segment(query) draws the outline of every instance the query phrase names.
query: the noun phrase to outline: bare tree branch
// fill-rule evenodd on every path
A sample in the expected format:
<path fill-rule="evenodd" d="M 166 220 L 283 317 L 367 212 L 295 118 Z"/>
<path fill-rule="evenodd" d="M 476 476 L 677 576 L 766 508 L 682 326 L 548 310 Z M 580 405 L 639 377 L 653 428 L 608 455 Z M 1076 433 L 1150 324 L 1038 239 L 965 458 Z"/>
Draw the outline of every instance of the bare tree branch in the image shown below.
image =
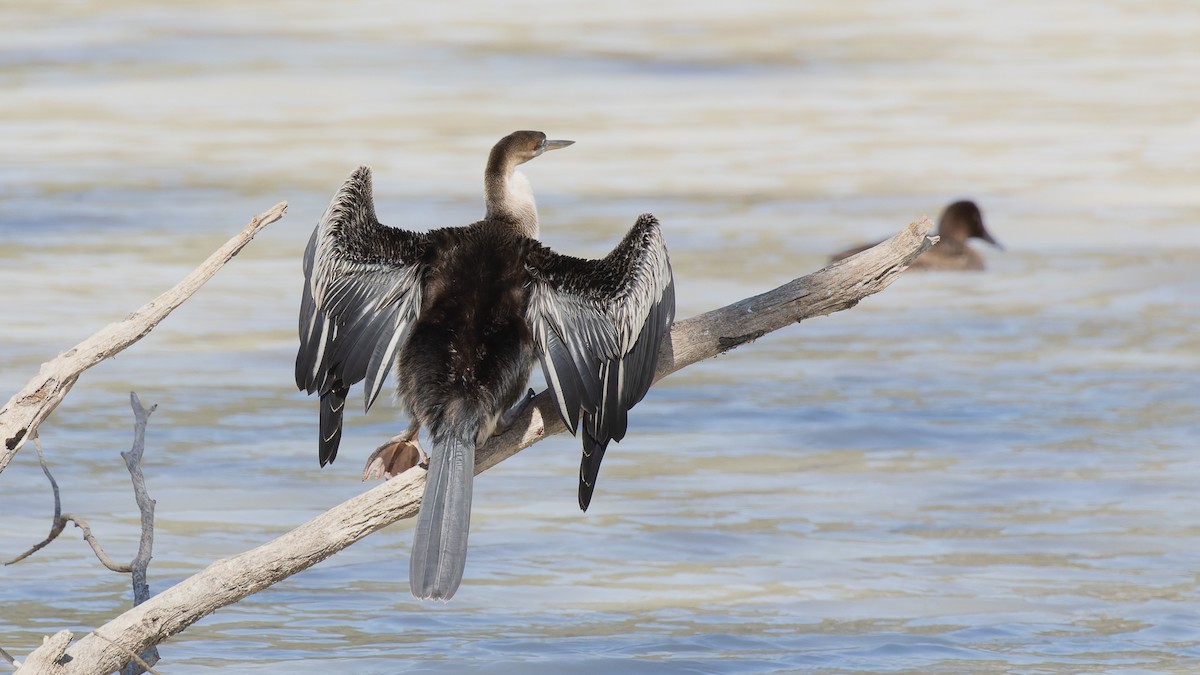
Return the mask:
<path fill-rule="evenodd" d="M 138 551 L 130 566 L 133 577 L 134 603 L 135 606 L 149 598 L 149 592 L 146 580 L 146 571 L 150 561 L 153 544 L 155 501 L 149 497 L 140 464 L 144 452 L 145 434 L 149 416 L 156 410 L 157 405 L 153 405 L 148 409 L 143 407 L 139 398 L 135 392 L 131 392 L 130 398 L 135 417 L 135 434 L 133 446 L 130 451 L 121 453 L 131 477 L 136 500 L 141 516 L 141 535 Z"/>
<path fill-rule="evenodd" d="M 51 529 L 47 537 L 16 557 L 4 563 L 7 566 L 21 561 L 45 547 L 60 535 L 68 523 L 74 523 L 101 563 L 110 571 L 126 574 L 135 572 L 138 562 L 142 561 L 141 578 L 144 587 L 145 566 L 148 565 L 153 538 L 153 521 L 154 501 L 149 499 L 140 467 L 140 461 L 144 446 L 144 435 L 147 418 L 156 406 L 147 411 L 142 407 L 135 393 L 131 393 L 136 418 L 135 427 L 134 454 L 122 452 L 134 484 L 135 499 L 141 513 L 142 534 L 137 558 L 130 565 L 117 563 L 107 554 L 94 535 L 87 520 L 73 513 L 62 514 L 60 489 L 47 464 L 38 438 L 34 439 L 40 465 L 52 488 L 54 503 L 54 515 Z M 143 587 L 139 597 L 139 587 L 135 573 L 134 586 L 135 605 L 149 597 L 148 588 Z"/>
<path fill-rule="evenodd" d="M 97 558 L 108 570 L 125 575 L 133 571 L 130 565 L 118 563 L 108 556 L 92 532 L 88 522 L 82 517 L 72 514 L 67 514 L 62 517 L 63 524 L 71 521 L 81 530 L 84 540 L 89 544 Z"/>
<path fill-rule="evenodd" d="M 40 465 L 51 486 L 54 500 L 54 514 L 51 529 L 47 537 L 16 557 L 4 563 L 6 566 L 17 563 L 35 553 L 50 543 L 59 536 L 64 529 L 67 521 L 61 513 L 61 506 L 60 491 L 57 483 L 49 469 L 40 445 L 40 440 L 35 436 L 34 441 Z"/>
<path fill-rule="evenodd" d="M 149 417 L 158 407 L 153 404 L 148 410 L 143 406 L 136 392 L 130 392 L 130 401 L 135 417 L 134 441 L 130 451 L 121 453 L 131 477 L 136 500 L 141 516 L 141 534 L 138 551 L 130 566 L 135 607 L 148 600 L 150 596 L 147 573 L 153 546 L 155 501 L 149 496 L 141 466 L 145 443 L 145 433 Z M 133 662 L 126 665 L 122 670 L 122 675 L 139 675 L 143 672 L 153 672 L 150 666 L 160 660 L 156 646 L 151 645 L 140 655 L 132 653 Z"/>
<path fill-rule="evenodd" d="M 61 513 L 60 490 L 45 461 L 39 439 L 35 437 L 34 442 L 42 469 L 51 484 L 54 498 L 54 520 L 51 531 L 47 538 L 5 565 L 12 564 L 25 559 L 51 542 L 64 530 L 66 523 L 73 522 L 83 531 L 83 536 L 103 565 L 116 573 L 131 573 L 134 597 L 133 606 L 139 605 L 150 597 L 146 574 L 152 552 L 155 502 L 149 497 L 140 463 L 144 454 L 145 432 L 149 416 L 157 407 L 144 408 L 135 392 L 131 392 L 130 399 L 135 417 L 134 441 L 131 450 L 121 454 L 131 475 L 135 497 L 141 516 L 141 536 L 137 555 L 129 565 L 118 564 L 107 555 L 94 536 L 87 522 L 79 516 Z M 134 652 L 127 653 L 133 659 L 122 671 L 122 675 L 138 675 L 143 672 L 153 672 L 151 665 L 160 659 L 156 647 L 151 645 L 141 656 Z M 43 648 L 57 648 L 59 641 L 46 642 Z M 15 665 L 14 661 L 6 652 L 2 655 Z M 127 649 L 121 645 L 113 643 L 116 648 Z M 27 664 L 25 672 L 32 672 Z"/>
<path fill-rule="evenodd" d="M 2 658 L 11 666 L 15 669 L 21 667 L 21 662 L 18 661 L 13 657 L 7 651 L 0 647 L 0 658 Z"/>
<path fill-rule="evenodd" d="M 61 497 L 58 485 L 47 465 L 40 443 L 40 439 L 35 437 L 34 442 L 40 465 L 52 488 L 54 503 L 54 513 L 51 530 L 47 537 L 16 557 L 4 563 L 7 566 L 22 561 L 43 548 L 56 539 L 64 530 L 67 523 L 74 523 L 82 532 L 83 538 L 91 547 L 100 562 L 109 570 L 120 573 L 129 573 L 133 570 L 130 566 L 117 563 L 108 556 L 94 536 L 86 520 L 74 514 L 61 514 Z"/>
<path fill-rule="evenodd" d="M 192 295 L 247 244 L 265 226 L 281 218 L 286 211 L 287 203 L 282 202 L 252 219 L 242 232 L 235 236 L 174 287 L 132 313 L 123 320 L 109 325 L 66 352 L 42 365 L 37 375 L 0 410 L 0 474 L 7 467 L 12 458 L 28 438 L 35 434 L 40 423 L 49 416 L 69 391 L 81 373 L 99 362 L 116 354 L 142 338 L 184 301 Z"/>
<path fill-rule="evenodd" d="M 16 557 L 4 563 L 7 566 L 22 561 L 43 548 L 56 539 L 64 530 L 67 523 L 73 523 L 81 530 L 84 540 L 90 545 L 98 559 L 109 570 L 120 573 L 131 573 L 131 567 L 117 563 L 108 556 L 94 536 L 87 521 L 82 517 L 70 513 L 62 514 L 60 491 L 56 481 L 48 467 L 40 443 L 40 439 L 35 437 L 34 441 L 41 468 L 51 485 L 54 502 L 54 513 L 51 530 L 47 537 Z"/>
<path fill-rule="evenodd" d="M 330 556 L 376 530 L 417 512 L 425 480 L 425 471 L 412 469 L 331 509 L 278 538 L 242 554 L 213 562 L 208 567 L 117 617 L 98 629 L 107 637 L 99 638 L 93 631 L 64 652 L 69 659 L 45 661 L 37 649 L 34 653 L 57 674 L 108 674 L 126 662 L 130 653 L 137 653 L 176 634 L 216 610 L 255 593 Z M 925 218 L 880 245 L 763 294 L 675 324 L 661 354 L 657 379 L 689 365 L 729 350 L 791 323 L 853 307 L 862 299 L 885 288 L 937 239 L 926 236 L 934 224 Z M 477 452 L 476 473 L 483 471 L 544 437 L 565 430 L 549 397 L 544 393 L 534 399 L 523 417 L 505 434 L 493 439 Z"/>
<path fill-rule="evenodd" d="M 129 673 L 133 673 L 137 675 L 144 672 L 148 672 L 154 675 L 158 675 L 149 663 L 136 653 L 131 652 L 127 652 L 127 656 L 131 659 L 130 663 L 121 671 L 122 675 Z M 110 640 L 106 637 L 98 632 L 93 633 L 97 637 L 108 642 L 118 649 L 124 649 L 124 647 Z M 156 647 L 151 647 L 147 653 L 153 653 L 155 661 L 159 658 Z"/>

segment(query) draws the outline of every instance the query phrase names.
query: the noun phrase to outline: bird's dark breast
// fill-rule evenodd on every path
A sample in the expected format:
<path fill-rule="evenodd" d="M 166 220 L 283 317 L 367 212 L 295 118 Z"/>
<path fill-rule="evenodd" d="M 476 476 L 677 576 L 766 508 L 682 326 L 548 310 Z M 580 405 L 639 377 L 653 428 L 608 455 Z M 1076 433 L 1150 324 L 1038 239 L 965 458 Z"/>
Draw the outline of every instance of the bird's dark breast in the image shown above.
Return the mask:
<path fill-rule="evenodd" d="M 478 227 L 440 231 L 445 238 L 427 263 L 429 271 L 424 283 L 421 312 L 398 359 L 399 392 L 410 411 L 425 424 L 435 424 L 445 411 L 468 402 L 485 414 L 501 412 L 516 400 L 526 386 L 534 357 L 533 338 L 525 318 L 528 293 L 524 259 L 526 246 L 520 238 Z"/>

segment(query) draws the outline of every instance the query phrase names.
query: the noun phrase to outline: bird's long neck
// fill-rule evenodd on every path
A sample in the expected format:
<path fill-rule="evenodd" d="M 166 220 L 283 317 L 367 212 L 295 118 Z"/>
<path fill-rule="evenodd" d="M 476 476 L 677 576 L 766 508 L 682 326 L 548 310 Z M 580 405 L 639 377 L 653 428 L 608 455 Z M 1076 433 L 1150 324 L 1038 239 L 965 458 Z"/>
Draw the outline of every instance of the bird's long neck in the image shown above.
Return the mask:
<path fill-rule="evenodd" d="M 489 162 L 485 176 L 486 219 L 511 223 L 519 234 L 536 239 L 540 233 L 536 206 L 529 180 L 511 164 L 503 163 L 494 158 Z"/>

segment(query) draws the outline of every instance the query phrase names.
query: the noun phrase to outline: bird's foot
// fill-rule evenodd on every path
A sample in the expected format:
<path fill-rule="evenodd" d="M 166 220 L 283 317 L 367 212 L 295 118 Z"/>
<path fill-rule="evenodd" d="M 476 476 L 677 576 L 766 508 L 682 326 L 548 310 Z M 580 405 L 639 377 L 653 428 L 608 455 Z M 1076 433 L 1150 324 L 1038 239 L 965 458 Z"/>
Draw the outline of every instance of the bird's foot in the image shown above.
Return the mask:
<path fill-rule="evenodd" d="M 535 389 L 529 388 L 525 396 L 521 398 L 511 407 L 502 414 L 493 433 L 493 436 L 498 436 L 508 431 L 512 426 L 524 413 L 529 406 L 532 400 L 536 397 Z"/>
<path fill-rule="evenodd" d="M 394 437 L 377 448 L 369 457 L 364 468 L 362 476 L 363 481 L 379 478 L 389 479 L 415 466 L 428 467 L 429 458 L 420 446 L 416 434 L 407 431 Z"/>

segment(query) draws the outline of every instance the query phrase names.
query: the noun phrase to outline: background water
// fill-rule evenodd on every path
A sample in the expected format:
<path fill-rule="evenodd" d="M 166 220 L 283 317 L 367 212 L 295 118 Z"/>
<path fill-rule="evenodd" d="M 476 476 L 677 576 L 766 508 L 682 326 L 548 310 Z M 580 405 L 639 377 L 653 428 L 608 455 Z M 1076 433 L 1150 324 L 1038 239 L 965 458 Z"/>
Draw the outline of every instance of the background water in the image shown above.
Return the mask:
<path fill-rule="evenodd" d="M 404 425 L 386 406 L 350 417 L 339 463 L 317 470 L 314 405 L 291 384 L 302 246 L 331 194 L 358 163 L 375 167 L 377 208 L 386 223 L 415 228 L 469 223 L 482 213 L 480 172 L 491 143 L 515 128 L 540 129 L 578 144 L 529 164 L 548 243 L 567 253 L 601 255 L 644 210 L 665 223 L 683 318 L 820 268 L 829 252 L 886 235 L 957 197 L 977 198 L 1005 252 L 986 249 L 987 273 L 910 275 L 852 310 L 790 328 L 664 380 L 633 413 L 631 435 L 611 452 L 589 514 L 575 508 L 576 441 L 560 436 L 533 447 L 477 480 L 470 561 L 461 593 L 448 605 L 418 605 L 407 593 L 408 521 L 387 529 L 312 569 L 208 618 L 163 646 L 161 672 L 713 672 L 1114 673 L 1195 672 L 1200 662 L 1200 462 L 1196 440 L 1200 407 L 1200 14 L 1192 0 L 799 2 L 409 3 L 373 2 L 19 2 L 0 6 L 0 399 L 18 390 L 44 361 L 168 288 L 256 213 L 285 198 L 291 210 L 143 342 L 87 373 L 40 432 L 68 510 L 85 515 L 116 558 L 133 556 L 138 519 L 119 454 L 131 441 L 130 389 L 160 408 L 151 420 L 145 469 L 159 519 L 150 581 L 154 591 L 283 532 L 363 489 L 356 476 L 368 451 Z M 85 632 L 128 606 L 128 580 L 102 570 L 72 532 L 31 560 L 0 570 L 0 646 L 21 654 L 63 626 Z M 0 477 L 0 556 L 13 556 L 46 533 L 52 503 L 31 446 Z"/>

